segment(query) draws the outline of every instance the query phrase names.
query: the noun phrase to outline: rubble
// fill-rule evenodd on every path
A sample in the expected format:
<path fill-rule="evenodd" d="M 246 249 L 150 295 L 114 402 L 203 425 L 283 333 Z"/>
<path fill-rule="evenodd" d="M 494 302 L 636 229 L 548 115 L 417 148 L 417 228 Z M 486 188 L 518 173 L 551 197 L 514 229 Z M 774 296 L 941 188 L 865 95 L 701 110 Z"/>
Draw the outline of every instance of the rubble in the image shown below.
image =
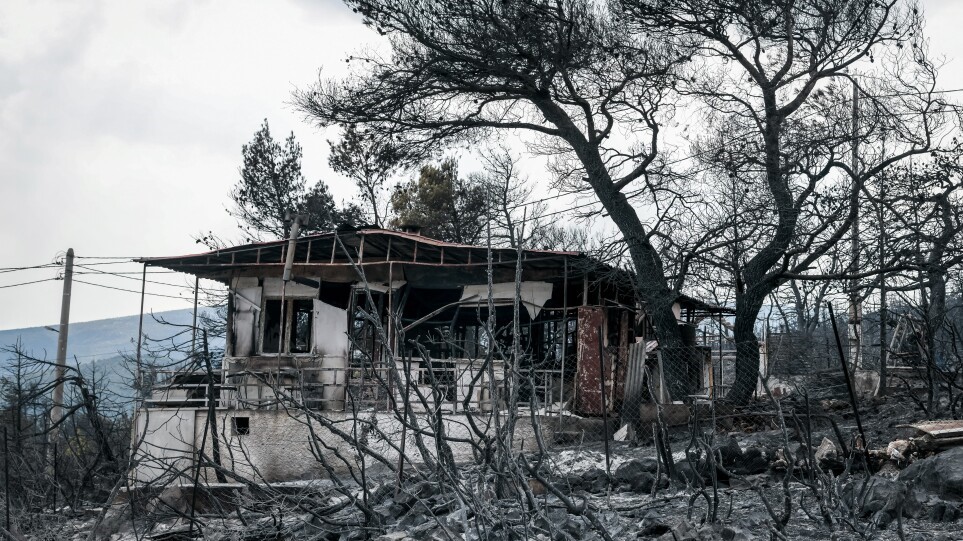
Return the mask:
<path fill-rule="evenodd" d="M 909 457 L 910 452 L 913 448 L 913 444 L 910 440 L 902 439 L 891 441 L 887 446 L 885 456 L 885 457 L 891 460 L 899 462 L 905 462 Z"/>
<path fill-rule="evenodd" d="M 929 421 L 899 426 L 914 429 L 919 436 L 911 439 L 915 446 L 922 450 L 933 450 L 944 449 L 963 445 L 963 421 L 957 420 L 942 420 L 938 421 Z"/>
<path fill-rule="evenodd" d="M 839 457 L 839 451 L 836 445 L 828 438 L 824 437 L 818 448 L 814 452 L 814 457 L 823 468 L 828 464 L 836 462 Z"/>

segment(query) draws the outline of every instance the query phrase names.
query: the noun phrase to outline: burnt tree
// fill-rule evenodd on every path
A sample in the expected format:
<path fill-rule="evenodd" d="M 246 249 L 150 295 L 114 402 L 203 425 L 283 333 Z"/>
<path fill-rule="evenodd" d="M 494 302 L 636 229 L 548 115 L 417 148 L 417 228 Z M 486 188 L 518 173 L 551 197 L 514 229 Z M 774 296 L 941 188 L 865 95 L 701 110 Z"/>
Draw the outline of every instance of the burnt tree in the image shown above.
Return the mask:
<path fill-rule="evenodd" d="M 747 206 L 725 209 L 718 217 L 730 224 L 731 238 L 742 240 L 742 247 L 719 264 L 729 274 L 736 307 L 735 339 L 739 345 L 735 384 L 728 396 L 737 404 L 749 400 L 757 384 L 759 345 L 755 330 L 759 314 L 769 295 L 789 279 L 812 279 L 818 262 L 850 234 L 859 213 L 861 193 L 866 183 L 889 165 L 935 148 L 937 135 L 953 111 L 934 94 L 936 67 L 927 59 L 921 16 L 913 3 L 896 0 L 777 0 L 770 2 L 731 2 L 727 0 L 623 0 L 619 3 L 632 30 L 669 43 L 694 47 L 692 61 L 676 83 L 680 96 L 689 97 L 702 113 L 709 136 L 696 141 L 698 162 L 690 175 L 710 183 L 719 177 L 736 184 L 739 192 L 752 193 Z M 835 278 L 852 279 L 868 269 L 851 267 Z"/>
<path fill-rule="evenodd" d="M 521 133 L 531 139 L 531 148 L 551 156 L 565 184 L 592 193 L 621 232 L 636 271 L 638 292 L 651 313 L 662 348 L 679 348 L 683 342 L 672 307 L 678 293 L 670 284 L 656 238 L 632 203 L 664 196 L 665 178 L 660 174 L 661 124 L 673 109 L 662 105 L 670 90 L 671 71 L 689 56 L 686 51 L 648 40 L 641 34 L 630 34 L 613 14 L 588 1 L 550 3 L 538 0 L 463 2 L 414 2 L 406 0 L 347 0 L 347 4 L 363 15 L 367 24 L 390 38 L 391 54 L 385 57 L 372 54 L 350 59 L 365 66 L 348 79 L 323 81 L 296 94 L 296 102 L 309 118 L 320 125 L 363 125 L 367 132 L 394 140 L 408 156 L 430 155 L 440 146 L 475 143 L 496 131 Z"/>

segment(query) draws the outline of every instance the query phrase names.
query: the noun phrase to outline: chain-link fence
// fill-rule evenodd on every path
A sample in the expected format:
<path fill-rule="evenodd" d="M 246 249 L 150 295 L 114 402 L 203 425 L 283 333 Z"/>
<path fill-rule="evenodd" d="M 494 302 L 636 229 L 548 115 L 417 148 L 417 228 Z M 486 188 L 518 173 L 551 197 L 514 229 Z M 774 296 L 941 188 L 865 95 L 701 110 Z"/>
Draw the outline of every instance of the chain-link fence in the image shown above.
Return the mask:
<path fill-rule="evenodd" d="M 867 470 L 868 449 L 882 445 L 878 422 L 866 419 L 879 386 L 869 348 L 855 369 L 849 359 L 846 321 L 805 334 L 764 329 L 757 340 L 735 342 L 723 315 L 685 322 L 682 346 L 662 347 L 629 308 L 590 306 L 544 310 L 536 318 L 512 309 L 498 313 L 497 324 L 478 308 L 469 324 L 446 323 L 420 330 L 377 311 L 359 309 L 349 332 L 348 356 L 338 362 L 301 363 L 289 356 L 225 361 L 219 382 L 171 378 L 185 388 L 155 391 L 150 415 L 138 417 L 135 481 L 158 485 L 194 484 L 219 495 L 224 480 L 255 484 L 265 494 L 291 490 L 291 480 L 331 480 L 321 493 L 364 498 L 353 508 L 361 515 L 339 518 L 340 532 L 378 515 L 385 531 L 395 520 L 408 520 L 419 506 L 440 506 L 440 494 L 466 508 L 481 539 L 507 525 L 524 538 L 528 522 L 505 521 L 512 508 L 543 519 L 556 507 L 588 528 L 611 536 L 625 516 L 602 520 L 606 504 L 645 507 L 657 501 L 674 501 L 676 511 L 716 523 L 723 520 L 724 494 L 732 501 L 747 497 L 732 487 L 752 488 L 765 511 L 766 528 L 784 532 L 792 512 L 785 507 L 788 498 L 815 516 L 835 517 L 858 508 L 840 500 L 842 481 L 855 470 Z M 296 485 L 299 498 L 318 499 L 316 485 Z M 544 522 L 532 531 L 546 533 L 557 527 Z"/>

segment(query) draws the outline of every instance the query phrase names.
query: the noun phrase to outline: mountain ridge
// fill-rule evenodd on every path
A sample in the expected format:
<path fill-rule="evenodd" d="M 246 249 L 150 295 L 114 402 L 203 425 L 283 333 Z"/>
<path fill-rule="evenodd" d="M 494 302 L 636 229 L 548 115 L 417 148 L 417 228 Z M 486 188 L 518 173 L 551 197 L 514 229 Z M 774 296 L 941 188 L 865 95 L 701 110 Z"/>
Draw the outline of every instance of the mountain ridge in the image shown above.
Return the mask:
<path fill-rule="evenodd" d="M 68 359 L 76 357 L 81 364 L 93 360 L 115 357 L 136 351 L 136 340 L 139 323 L 139 315 L 129 315 L 70 324 L 67 348 Z M 21 351 L 33 357 L 50 360 L 56 357 L 56 351 L 58 335 L 56 331 L 59 325 L 52 325 L 0 330 L 0 347 L 10 351 L 19 342 Z M 160 339 L 173 335 L 180 330 L 163 323 L 168 322 L 175 325 L 191 325 L 193 317 L 193 309 L 180 309 L 144 315 L 143 333 L 149 338 Z M 215 316 L 214 308 L 199 308 L 199 314 Z M 0 356 L 0 365 L 4 365 L 12 354 Z"/>

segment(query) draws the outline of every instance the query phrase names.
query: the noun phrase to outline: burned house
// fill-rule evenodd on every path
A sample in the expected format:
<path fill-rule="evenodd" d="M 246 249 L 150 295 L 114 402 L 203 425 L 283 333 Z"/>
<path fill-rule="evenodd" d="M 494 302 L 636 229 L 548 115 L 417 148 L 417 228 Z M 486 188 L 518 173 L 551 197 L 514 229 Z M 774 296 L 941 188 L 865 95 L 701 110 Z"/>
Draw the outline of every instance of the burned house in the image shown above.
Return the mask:
<path fill-rule="evenodd" d="M 399 407 L 407 414 L 443 414 L 452 424 L 447 433 L 463 432 L 498 408 L 528 408 L 516 441 L 533 448 L 533 431 L 565 431 L 569 419 L 632 418 L 637 407 L 626 399 L 673 400 L 662 387 L 644 311 L 639 310 L 630 275 L 575 252 L 478 247 L 442 242 L 413 233 L 375 229 L 362 229 L 245 245 L 193 255 L 144 259 L 143 263 L 218 281 L 228 287 L 226 350 L 213 380 L 204 372 L 170 374 L 145 401 L 136 422 L 143 464 L 135 475 L 140 482 L 190 464 L 198 449 L 211 447 L 213 438 L 226 448 L 219 453 L 238 474 L 276 482 L 322 475 L 318 453 L 350 454 L 350 442 L 338 440 L 338 423 L 353 423 L 360 415 L 376 419 L 382 428 L 396 421 Z M 711 306 L 681 297 L 676 310 L 683 325 L 715 313 Z M 687 392 L 706 393 L 713 384 L 710 353 L 707 371 L 695 367 Z M 383 441 L 386 454 L 406 453 L 404 427 L 394 431 L 402 443 Z M 504 393 L 507 366 L 517 366 L 517 393 Z M 207 426 L 216 426 L 215 436 L 207 436 Z M 660 388 L 655 397 L 643 389 Z M 321 426 L 312 426 L 310 419 L 322 419 Z"/>

